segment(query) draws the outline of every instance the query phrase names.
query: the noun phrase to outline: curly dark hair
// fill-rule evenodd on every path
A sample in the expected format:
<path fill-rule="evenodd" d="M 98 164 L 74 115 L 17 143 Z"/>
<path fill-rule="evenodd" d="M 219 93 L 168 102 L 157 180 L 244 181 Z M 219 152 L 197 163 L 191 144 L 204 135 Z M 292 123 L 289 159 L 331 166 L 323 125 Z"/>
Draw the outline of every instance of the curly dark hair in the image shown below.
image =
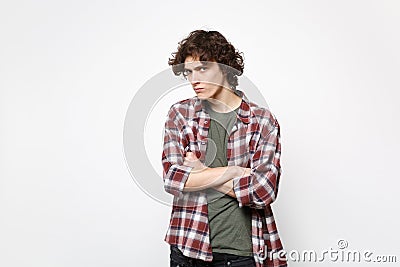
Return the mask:
<path fill-rule="evenodd" d="M 172 53 L 172 58 L 169 58 L 168 64 L 172 66 L 172 69 L 175 75 L 179 75 L 183 73 L 184 69 L 184 63 L 187 56 L 191 56 L 200 60 L 198 61 L 214 61 L 221 64 L 220 66 L 222 70 L 226 75 L 228 82 L 233 89 L 238 85 L 238 80 L 237 76 L 239 76 L 243 73 L 244 65 L 242 53 L 236 50 L 232 44 L 220 33 L 216 31 L 195 30 L 188 35 L 188 37 L 179 42 L 177 52 Z"/>

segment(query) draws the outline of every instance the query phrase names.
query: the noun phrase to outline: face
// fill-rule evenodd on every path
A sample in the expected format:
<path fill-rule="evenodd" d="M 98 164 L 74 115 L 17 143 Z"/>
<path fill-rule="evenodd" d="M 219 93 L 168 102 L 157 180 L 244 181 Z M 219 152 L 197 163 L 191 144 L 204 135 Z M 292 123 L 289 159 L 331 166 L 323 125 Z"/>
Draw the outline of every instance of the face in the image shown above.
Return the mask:
<path fill-rule="evenodd" d="M 200 99 L 209 99 L 207 98 L 219 99 L 224 88 L 228 86 L 226 79 L 226 75 L 222 72 L 217 62 L 202 62 L 195 58 L 189 56 L 185 59 L 184 68 L 184 74 L 187 78 L 191 84 L 195 92 Z"/>

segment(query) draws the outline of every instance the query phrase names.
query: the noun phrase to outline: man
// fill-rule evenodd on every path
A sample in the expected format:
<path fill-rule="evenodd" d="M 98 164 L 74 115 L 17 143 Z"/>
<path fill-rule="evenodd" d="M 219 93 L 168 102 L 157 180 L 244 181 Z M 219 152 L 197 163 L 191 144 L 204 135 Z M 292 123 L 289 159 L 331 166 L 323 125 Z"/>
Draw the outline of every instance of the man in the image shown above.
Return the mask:
<path fill-rule="evenodd" d="M 270 205 L 276 199 L 281 171 L 280 164 L 281 151 L 279 125 L 275 117 L 269 110 L 249 101 L 242 91 L 236 89 L 238 82 L 237 76 L 243 73 L 243 57 L 218 31 L 210 31 L 196 30 L 179 43 L 178 50 L 169 61 L 175 75 L 183 75 L 188 79 L 196 93 L 195 97 L 180 101 L 170 107 L 164 129 L 164 143 L 162 157 L 164 186 L 166 191 L 174 196 L 170 223 L 165 239 L 171 246 L 170 266 L 286 266 L 286 261 L 279 252 L 283 250 Z"/>

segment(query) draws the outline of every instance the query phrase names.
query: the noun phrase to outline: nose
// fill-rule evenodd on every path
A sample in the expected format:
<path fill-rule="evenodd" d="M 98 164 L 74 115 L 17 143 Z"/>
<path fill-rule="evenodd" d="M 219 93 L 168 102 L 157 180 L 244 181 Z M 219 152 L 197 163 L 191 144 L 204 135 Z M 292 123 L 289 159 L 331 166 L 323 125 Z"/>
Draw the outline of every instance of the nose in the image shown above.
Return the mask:
<path fill-rule="evenodd" d="M 191 81 L 191 84 L 193 88 L 194 88 L 200 84 L 200 82 L 198 81 Z"/>
<path fill-rule="evenodd" d="M 200 82 L 198 78 L 198 76 L 196 72 L 197 71 L 192 71 L 188 77 L 189 81 L 192 85 L 195 85 L 199 83 Z"/>

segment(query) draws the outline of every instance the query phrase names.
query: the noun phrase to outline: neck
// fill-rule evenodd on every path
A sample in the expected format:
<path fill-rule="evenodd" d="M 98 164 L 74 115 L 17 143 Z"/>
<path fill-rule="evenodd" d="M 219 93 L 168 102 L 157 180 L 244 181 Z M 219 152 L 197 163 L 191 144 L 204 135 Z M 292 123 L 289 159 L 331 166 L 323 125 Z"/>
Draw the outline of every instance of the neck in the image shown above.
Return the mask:
<path fill-rule="evenodd" d="M 223 87 L 219 94 L 212 98 L 207 99 L 210 105 L 210 106 L 214 111 L 222 113 L 226 113 L 234 110 L 239 107 L 242 101 L 241 97 L 235 94 L 232 89 L 229 89 L 225 87 Z"/>

